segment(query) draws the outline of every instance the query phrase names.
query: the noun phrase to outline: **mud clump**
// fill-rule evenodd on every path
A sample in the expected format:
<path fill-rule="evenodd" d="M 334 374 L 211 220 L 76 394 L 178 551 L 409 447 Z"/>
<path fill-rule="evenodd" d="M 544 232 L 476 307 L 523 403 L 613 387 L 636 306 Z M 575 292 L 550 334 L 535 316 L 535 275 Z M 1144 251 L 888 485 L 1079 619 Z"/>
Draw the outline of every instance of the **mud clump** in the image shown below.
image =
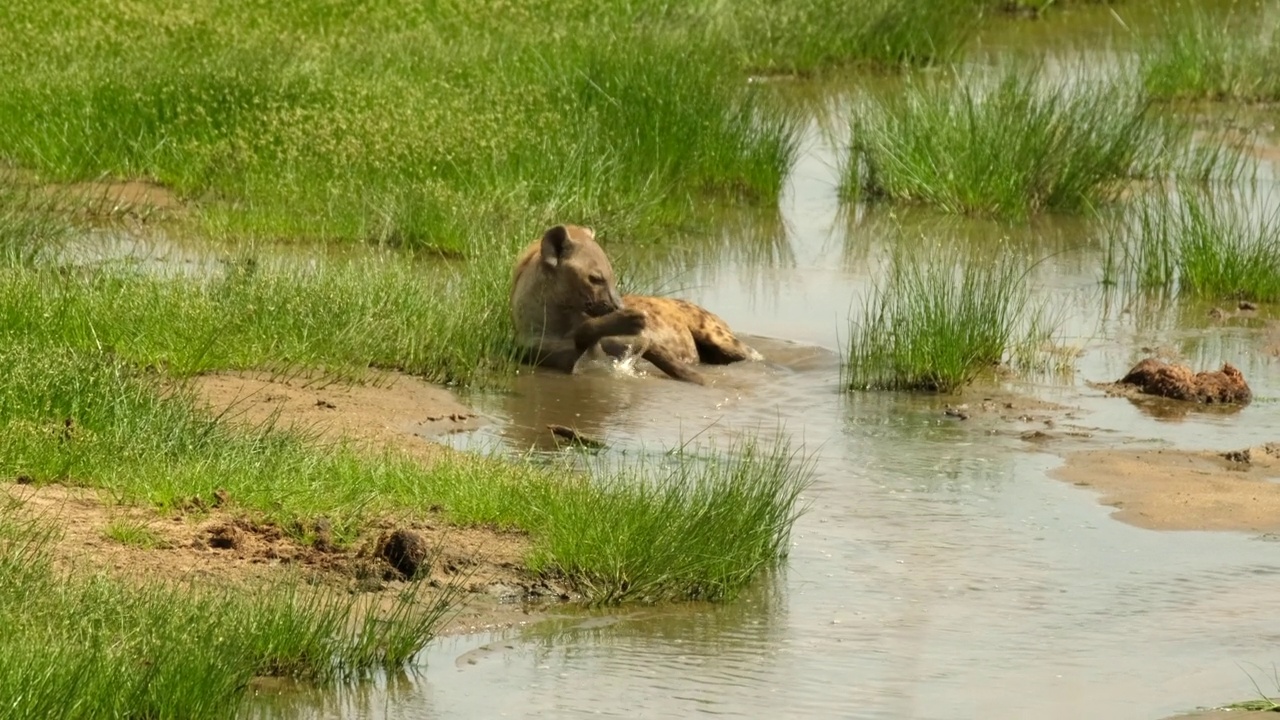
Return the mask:
<path fill-rule="evenodd" d="M 1245 464 L 1250 464 L 1252 461 L 1251 450 L 1247 448 L 1242 450 L 1228 451 L 1220 454 L 1222 457 L 1230 462 Z"/>
<path fill-rule="evenodd" d="M 227 523 L 214 526 L 208 529 L 208 546 L 214 549 L 235 550 L 243 545 L 244 539 L 242 531 L 233 524 Z"/>
<path fill-rule="evenodd" d="M 1145 394 L 1205 404 L 1248 404 L 1252 397 L 1251 391 L 1241 372 L 1229 363 L 1224 363 L 1222 370 L 1194 373 L 1185 366 L 1172 364 L 1155 358 L 1147 358 L 1138 363 L 1116 384 L 1130 386 Z"/>
<path fill-rule="evenodd" d="M 377 543 L 376 556 L 384 560 L 406 579 L 411 579 L 429 567 L 429 544 L 419 533 L 405 529 L 398 529 L 382 536 Z"/>

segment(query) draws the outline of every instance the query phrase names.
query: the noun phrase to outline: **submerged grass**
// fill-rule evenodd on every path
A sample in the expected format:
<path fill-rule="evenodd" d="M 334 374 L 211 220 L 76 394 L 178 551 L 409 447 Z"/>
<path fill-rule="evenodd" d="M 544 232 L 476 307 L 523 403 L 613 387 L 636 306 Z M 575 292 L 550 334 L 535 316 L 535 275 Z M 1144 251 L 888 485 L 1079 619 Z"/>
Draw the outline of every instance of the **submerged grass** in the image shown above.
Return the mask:
<path fill-rule="evenodd" d="M 1156 98 L 1194 100 L 1230 100 L 1250 102 L 1274 102 L 1280 99 L 1280 24 L 1268 20 L 1266 15 L 1233 3 L 1228 11 L 1207 8 L 1198 3 L 1185 3 L 1175 11 L 1164 14 L 1164 24 L 1159 34 L 1145 39 L 1139 46 L 1141 75 L 1148 91 Z"/>
<path fill-rule="evenodd" d="M 957 76 L 953 82 L 916 81 L 894 95 L 864 102 L 854 113 L 851 123 L 851 145 L 841 189 L 843 197 L 929 203 L 950 212 L 1018 218 L 1042 210 L 1072 211 L 1115 199 L 1131 179 L 1159 177 L 1176 170 L 1201 176 L 1220 170 L 1235 171 L 1227 150 L 1204 149 L 1194 152 L 1184 143 L 1189 132 L 1179 124 L 1152 116 L 1144 93 L 1121 81 L 1099 80 L 1047 83 L 1039 72 L 1009 68 L 991 82 L 976 74 Z"/>
<path fill-rule="evenodd" d="M 1272 302 L 1280 300 L 1280 208 L 1258 209 L 1235 198 L 1218 196 L 1197 189 L 1184 187 L 1178 195 L 1158 194 L 1146 196 L 1136 201 L 1129 215 L 1114 224 L 1105 262 L 1104 279 L 1140 290 L 1224 300 L 1229 299 Z"/>
<path fill-rule="evenodd" d="M 96 718 L 100 717 L 199 718 L 234 718 L 252 677 L 275 676 L 322 683 L 361 679 L 372 671 L 401 668 L 424 646 L 449 608 L 452 596 L 446 591 L 423 603 L 415 586 L 399 597 L 391 611 L 380 612 L 349 597 L 321 594 L 290 585 L 252 592 L 208 589 L 185 585 L 128 584 L 103 577 L 57 573 L 50 560 L 51 529 L 6 509 L 0 512 L 0 618 L 6 629 L 0 636 L 0 695 L 5 698 L 3 717 Z"/>
<path fill-rule="evenodd" d="M 902 254 L 894 256 L 887 279 L 875 287 L 863 301 L 860 318 L 851 324 L 849 350 L 842 369 L 842 385 L 848 390 L 884 389 L 953 392 L 972 381 L 980 373 L 1007 359 L 1018 348 L 1045 336 L 1044 315 L 1034 304 L 1026 285 L 1026 267 L 1005 257 L 989 263 L 967 260 L 953 252 L 941 250 L 926 255 L 927 260 L 911 259 Z"/>

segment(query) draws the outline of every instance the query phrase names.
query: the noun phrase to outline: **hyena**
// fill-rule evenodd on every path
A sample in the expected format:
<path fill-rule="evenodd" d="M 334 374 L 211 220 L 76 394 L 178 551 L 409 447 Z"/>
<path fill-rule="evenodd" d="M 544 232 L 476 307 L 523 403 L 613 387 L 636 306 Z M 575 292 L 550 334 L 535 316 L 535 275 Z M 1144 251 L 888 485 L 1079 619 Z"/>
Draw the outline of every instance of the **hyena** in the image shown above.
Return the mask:
<path fill-rule="evenodd" d="M 571 373 L 580 357 L 598 347 L 616 358 L 635 352 L 675 379 L 702 384 L 703 378 L 692 366 L 698 363 L 725 364 L 761 356 L 737 338 L 722 319 L 695 304 L 676 299 L 633 295 L 619 297 L 611 264 L 590 228 L 558 224 L 528 246 L 518 257 L 513 274 L 511 305 L 517 340 L 527 362 Z"/>

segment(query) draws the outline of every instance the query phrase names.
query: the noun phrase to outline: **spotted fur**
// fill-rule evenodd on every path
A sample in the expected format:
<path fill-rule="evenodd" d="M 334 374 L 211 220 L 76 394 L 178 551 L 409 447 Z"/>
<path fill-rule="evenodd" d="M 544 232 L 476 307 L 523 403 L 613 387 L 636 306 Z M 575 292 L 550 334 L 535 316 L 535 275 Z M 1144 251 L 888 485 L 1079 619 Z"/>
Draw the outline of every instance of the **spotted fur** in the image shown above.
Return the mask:
<path fill-rule="evenodd" d="M 760 358 L 760 354 L 739 340 L 721 318 L 690 302 L 672 298 L 631 295 L 619 298 L 611 264 L 589 228 L 557 225 L 525 249 L 518 258 L 513 274 L 511 304 L 518 342 L 528 362 L 571 372 L 581 356 L 597 347 L 616 358 L 631 353 L 639 354 L 671 377 L 700 384 L 704 378 L 692 367 L 698 363 L 723 364 Z"/>

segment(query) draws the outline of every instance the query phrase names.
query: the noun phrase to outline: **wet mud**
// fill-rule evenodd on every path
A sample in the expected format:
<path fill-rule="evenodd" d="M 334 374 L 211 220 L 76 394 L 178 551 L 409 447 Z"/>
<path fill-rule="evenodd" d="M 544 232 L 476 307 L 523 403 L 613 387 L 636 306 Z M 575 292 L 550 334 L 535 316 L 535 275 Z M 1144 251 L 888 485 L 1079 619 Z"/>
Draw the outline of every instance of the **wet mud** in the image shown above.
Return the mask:
<path fill-rule="evenodd" d="M 1100 493 L 1100 502 L 1115 509 L 1112 517 L 1135 526 L 1155 530 L 1206 530 L 1257 533 L 1274 533 L 1280 531 L 1280 442 L 1224 452 L 1164 450 L 1092 450 L 1068 454 L 1062 467 L 1053 471 L 1053 476 L 1082 488 L 1088 488 Z"/>
<path fill-rule="evenodd" d="M 258 372 L 208 374 L 193 378 L 191 387 L 200 402 L 212 412 L 235 422 L 256 426 L 269 422 L 318 434 L 324 438 L 353 440 L 375 447 L 394 446 L 426 459 L 436 457 L 443 449 L 440 445 L 425 441 L 445 434 L 476 430 L 486 420 L 447 390 L 409 375 L 371 371 L 360 383 L 354 383 L 314 374 L 280 375 Z"/>

